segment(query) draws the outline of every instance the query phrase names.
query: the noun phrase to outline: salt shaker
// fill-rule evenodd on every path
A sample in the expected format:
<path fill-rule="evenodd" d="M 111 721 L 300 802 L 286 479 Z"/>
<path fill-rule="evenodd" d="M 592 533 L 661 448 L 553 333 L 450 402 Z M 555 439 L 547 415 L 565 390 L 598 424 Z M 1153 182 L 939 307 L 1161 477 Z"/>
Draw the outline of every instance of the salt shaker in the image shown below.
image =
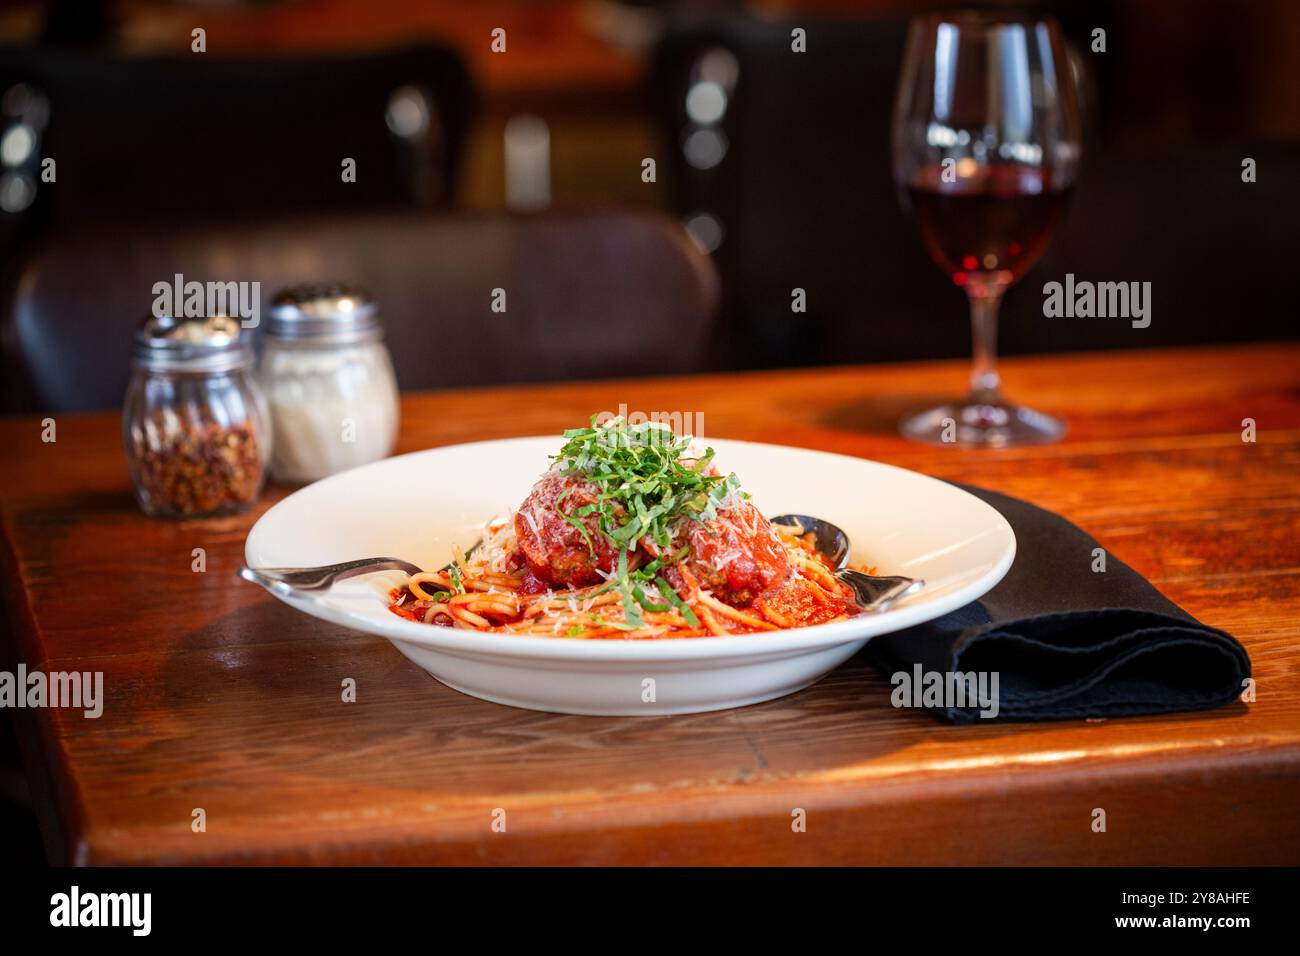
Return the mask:
<path fill-rule="evenodd" d="M 362 289 L 340 284 L 303 285 L 285 290 L 275 297 L 265 329 L 259 376 L 267 396 L 276 440 L 272 461 L 272 475 L 281 482 L 307 482 L 388 456 L 395 444 L 399 420 L 397 388 L 391 359 L 384 342 L 376 302 Z"/>
<path fill-rule="evenodd" d="M 123 438 L 137 499 L 147 515 L 191 518 L 236 513 L 255 503 L 264 485 L 271 440 L 267 409 L 253 372 L 254 356 L 251 339 L 238 320 L 224 316 L 193 318 L 160 317 L 145 319 L 135 335 L 131 377 L 124 403 Z"/>

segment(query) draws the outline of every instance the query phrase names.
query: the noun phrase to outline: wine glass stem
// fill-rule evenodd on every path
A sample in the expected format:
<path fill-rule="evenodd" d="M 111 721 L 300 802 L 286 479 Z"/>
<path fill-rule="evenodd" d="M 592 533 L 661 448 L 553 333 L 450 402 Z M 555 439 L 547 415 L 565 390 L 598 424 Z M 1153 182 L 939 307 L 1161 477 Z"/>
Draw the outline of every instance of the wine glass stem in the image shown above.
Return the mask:
<path fill-rule="evenodd" d="M 1001 298 L 999 294 L 969 295 L 970 302 L 973 346 L 973 364 L 971 374 L 971 401 L 977 404 L 997 404 L 1001 400 L 999 375 L 997 369 L 997 322 Z"/>

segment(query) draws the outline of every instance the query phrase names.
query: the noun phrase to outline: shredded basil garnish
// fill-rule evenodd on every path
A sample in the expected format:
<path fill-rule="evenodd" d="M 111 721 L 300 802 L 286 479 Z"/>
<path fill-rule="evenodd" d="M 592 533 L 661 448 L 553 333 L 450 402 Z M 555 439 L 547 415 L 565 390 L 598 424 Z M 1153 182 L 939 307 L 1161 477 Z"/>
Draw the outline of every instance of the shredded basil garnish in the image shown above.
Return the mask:
<path fill-rule="evenodd" d="M 643 611 L 662 613 L 675 607 L 692 626 L 700 626 L 697 616 L 660 574 L 664 568 L 683 559 L 690 552 L 688 547 L 661 554 L 639 569 L 628 564 L 643 542 L 650 542 L 663 552 L 671 545 L 671 525 L 681 519 L 708 522 L 735 497 L 747 498 L 734 474 L 725 476 L 707 474 L 715 453 L 711 447 L 700 457 L 687 457 L 689 439 L 675 435 L 669 426 L 655 421 L 629 425 L 621 416 L 598 425 L 594 415 L 589 427 L 564 431 L 565 444 L 553 458 L 560 473 L 585 480 L 596 486 L 596 501 L 565 512 L 558 507 L 572 489 L 568 489 L 557 498 L 557 511 L 565 521 L 579 530 L 593 559 L 596 551 L 583 519 L 596 515 L 598 532 L 619 552 L 613 576 L 592 595 L 618 590 L 627 625 L 595 619 L 603 625 L 631 630 L 645 626 Z M 668 604 L 652 599 L 657 591 Z"/>

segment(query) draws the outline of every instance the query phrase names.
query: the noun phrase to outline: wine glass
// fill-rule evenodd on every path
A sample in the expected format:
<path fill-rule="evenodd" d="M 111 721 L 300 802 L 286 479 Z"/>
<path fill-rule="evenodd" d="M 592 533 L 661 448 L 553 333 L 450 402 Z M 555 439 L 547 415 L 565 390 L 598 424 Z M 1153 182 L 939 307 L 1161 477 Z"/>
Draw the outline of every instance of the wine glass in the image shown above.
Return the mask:
<path fill-rule="evenodd" d="M 930 256 L 969 297 L 974 357 L 969 396 L 904 418 L 900 427 L 905 436 L 927 441 L 994 447 L 1053 442 L 1065 432 L 1062 421 L 1003 399 L 996 364 L 997 319 L 1002 295 L 1040 257 L 1065 209 L 1075 181 L 1081 146 L 1081 127 L 1075 81 L 1057 23 L 1053 19 L 1012 14 L 966 13 L 920 17 L 911 23 L 896 101 L 893 128 L 893 164 L 895 179 L 914 214 Z"/>

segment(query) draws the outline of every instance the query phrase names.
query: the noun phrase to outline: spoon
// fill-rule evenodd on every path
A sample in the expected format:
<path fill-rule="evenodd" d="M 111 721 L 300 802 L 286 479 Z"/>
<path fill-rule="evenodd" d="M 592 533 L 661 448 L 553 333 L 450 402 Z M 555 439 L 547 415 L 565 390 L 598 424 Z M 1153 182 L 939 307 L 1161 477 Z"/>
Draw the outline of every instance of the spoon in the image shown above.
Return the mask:
<path fill-rule="evenodd" d="M 901 598 L 917 593 L 925 586 L 925 581 L 899 576 L 876 576 L 846 568 L 850 550 L 849 538 L 844 531 L 828 521 L 806 515 L 786 514 L 771 518 L 769 523 L 797 529 L 801 534 L 812 531 L 815 550 L 831 562 L 836 578 L 851 587 L 861 608 L 868 611 L 883 612 Z"/>

